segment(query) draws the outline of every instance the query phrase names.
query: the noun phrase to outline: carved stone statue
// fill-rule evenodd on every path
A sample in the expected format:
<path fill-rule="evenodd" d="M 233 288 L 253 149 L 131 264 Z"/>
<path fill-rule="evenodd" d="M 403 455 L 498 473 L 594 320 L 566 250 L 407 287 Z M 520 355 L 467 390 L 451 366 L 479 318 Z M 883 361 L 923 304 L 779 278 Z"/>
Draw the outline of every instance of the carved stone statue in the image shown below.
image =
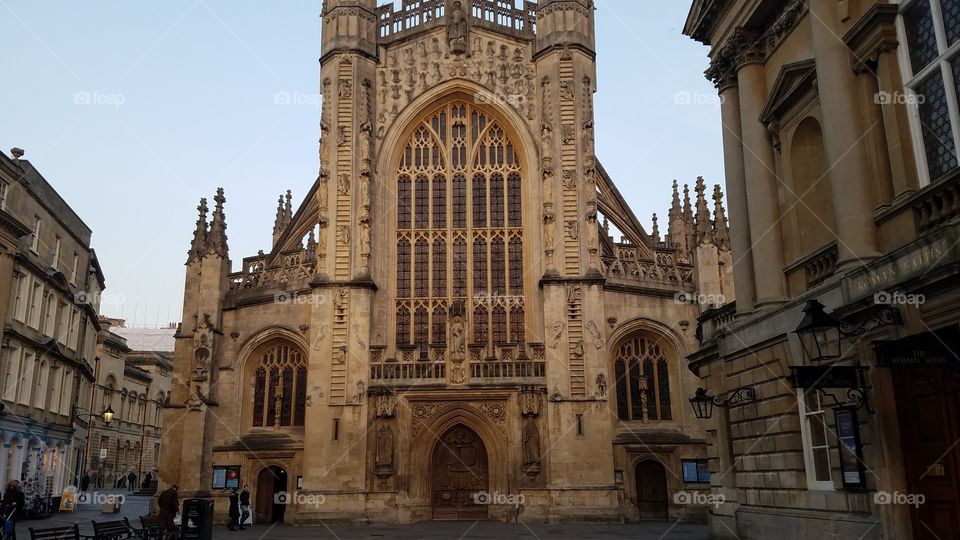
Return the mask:
<path fill-rule="evenodd" d="M 385 424 L 378 429 L 377 436 L 376 454 L 375 461 L 376 468 L 380 470 L 390 470 L 393 468 L 394 452 L 394 437 L 393 432 L 389 425 Z"/>
<path fill-rule="evenodd" d="M 527 466 L 540 464 L 540 438 L 538 429 L 534 420 L 531 417 L 526 423 L 522 433 L 523 445 L 523 464 Z"/>
<path fill-rule="evenodd" d="M 342 174 L 338 176 L 337 187 L 339 194 L 349 194 L 350 188 L 350 176 L 347 174 Z"/>
<path fill-rule="evenodd" d="M 452 5 L 447 16 L 448 20 L 447 35 L 450 54 L 461 55 L 466 53 L 468 49 L 468 25 L 467 15 L 460 0 L 455 0 Z"/>
<path fill-rule="evenodd" d="M 596 389 L 598 397 L 605 397 L 606 395 L 607 386 L 606 377 L 604 373 L 599 373 L 596 378 Z"/>
<path fill-rule="evenodd" d="M 370 122 L 365 122 L 360 126 L 359 143 L 359 153 L 361 160 L 361 172 L 369 172 L 371 169 L 372 155 L 371 151 L 372 129 Z"/>
<path fill-rule="evenodd" d="M 339 244 L 345 245 L 349 245 L 350 241 L 350 229 L 349 225 L 339 225 L 337 229 L 337 239 Z"/>
<path fill-rule="evenodd" d="M 463 358 L 465 351 L 465 332 L 463 322 L 456 318 L 451 325 L 451 349 L 452 353 L 455 358 Z"/>
<path fill-rule="evenodd" d="M 360 270 L 361 274 L 365 274 L 369 273 L 369 262 L 371 250 L 370 239 L 370 225 L 366 222 L 361 222 L 359 226 L 360 228 Z"/>

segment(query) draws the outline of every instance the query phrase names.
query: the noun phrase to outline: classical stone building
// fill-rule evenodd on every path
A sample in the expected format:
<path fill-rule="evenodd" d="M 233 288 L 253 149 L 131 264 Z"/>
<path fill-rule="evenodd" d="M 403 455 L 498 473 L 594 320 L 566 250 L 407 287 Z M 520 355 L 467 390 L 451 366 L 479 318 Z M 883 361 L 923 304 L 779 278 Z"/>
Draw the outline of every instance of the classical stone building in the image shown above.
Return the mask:
<path fill-rule="evenodd" d="M 89 410 L 102 411 L 109 407 L 116 413 L 110 425 L 95 424 L 88 436 L 90 450 L 85 461 L 85 469 L 98 486 L 113 487 L 120 478 L 134 471 L 140 484 L 148 472 L 156 479 L 162 429 L 162 408 L 169 394 L 173 367 L 173 329 L 148 329 L 126 328 L 124 320 L 101 318 L 101 331 L 97 338 L 97 355 L 94 371 L 96 379 L 95 387 L 90 397 Z"/>
<path fill-rule="evenodd" d="M 74 406 L 88 399 L 99 328 L 97 312 L 104 279 L 94 252 L 90 247 L 91 231 L 32 164 L 23 158 L 24 150 L 13 148 L 10 157 L 0 152 L 0 318 L 3 328 L 0 380 L 0 486 L 13 479 L 21 481 L 27 495 L 56 495 L 73 482 L 80 463 L 90 416 L 75 413 Z"/>
<path fill-rule="evenodd" d="M 695 0 L 683 32 L 711 47 L 709 75 L 722 97 L 723 138 L 737 302 L 704 314 L 700 320 L 701 350 L 691 356 L 691 367 L 721 404 L 708 426 L 713 492 L 727 501 L 710 510 L 711 533 L 717 538 L 960 538 L 960 435 L 958 359 L 958 192 L 960 127 L 955 74 L 960 27 L 954 2 L 935 0 L 890 2 L 814 0 L 769 1 Z M 724 404 L 725 398 L 746 396 L 751 388 L 755 398 Z"/>
<path fill-rule="evenodd" d="M 689 494 L 708 487 L 703 429 L 687 402 L 698 382 L 684 361 L 695 349 L 695 322 L 703 309 L 733 294 L 729 237 L 719 187 L 709 193 L 701 178 L 682 204 L 676 184 L 666 240 L 641 225 L 595 156 L 593 98 L 596 88 L 593 1 L 547 0 L 515 9 L 512 2 L 432 0 L 377 7 L 374 0 L 326 0 L 323 9 L 319 175 L 295 212 L 290 192 L 279 202 L 271 250 L 243 259 L 239 273 L 230 268 L 223 191 L 217 193 L 211 219 L 203 199 L 187 263 L 183 320 L 176 336 L 175 371 L 161 454 L 161 487 L 177 482 L 183 496 L 216 497 L 219 516 L 226 514 L 225 488 L 249 483 L 257 521 L 405 522 L 438 519 L 606 520 L 704 517 L 707 505 L 691 506 Z"/>

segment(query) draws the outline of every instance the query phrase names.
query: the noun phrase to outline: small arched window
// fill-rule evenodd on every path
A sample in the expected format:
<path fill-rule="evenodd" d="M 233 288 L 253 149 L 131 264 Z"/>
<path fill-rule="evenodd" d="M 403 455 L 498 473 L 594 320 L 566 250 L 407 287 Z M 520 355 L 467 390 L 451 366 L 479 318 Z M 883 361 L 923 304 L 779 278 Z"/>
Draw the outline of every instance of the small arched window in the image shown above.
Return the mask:
<path fill-rule="evenodd" d="M 260 355 L 254 371 L 254 380 L 253 427 L 304 426 L 307 374 L 303 354 L 296 348 L 283 343 L 269 348 Z"/>
<path fill-rule="evenodd" d="M 622 420 L 668 420 L 672 418 L 670 399 L 669 365 L 660 344 L 641 336 L 637 336 L 628 339 L 618 348 L 615 360 L 616 394 L 618 417 Z"/>

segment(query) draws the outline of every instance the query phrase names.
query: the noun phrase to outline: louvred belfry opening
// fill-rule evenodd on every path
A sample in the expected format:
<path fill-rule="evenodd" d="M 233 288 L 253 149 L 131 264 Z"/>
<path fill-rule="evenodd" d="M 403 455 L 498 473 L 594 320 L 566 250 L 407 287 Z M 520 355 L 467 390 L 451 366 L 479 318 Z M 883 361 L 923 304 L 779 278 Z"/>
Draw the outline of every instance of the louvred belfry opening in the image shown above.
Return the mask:
<path fill-rule="evenodd" d="M 523 174 L 515 147 L 501 124 L 488 114 L 466 102 L 454 101 L 439 108 L 416 126 L 404 148 L 397 171 L 397 286 L 396 341 L 398 345 L 443 346 L 447 341 L 447 327 L 451 306 L 462 305 L 469 319 L 470 343 L 487 347 L 525 342 L 525 314 L 523 292 L 523 244 L 521 186 Z"/>

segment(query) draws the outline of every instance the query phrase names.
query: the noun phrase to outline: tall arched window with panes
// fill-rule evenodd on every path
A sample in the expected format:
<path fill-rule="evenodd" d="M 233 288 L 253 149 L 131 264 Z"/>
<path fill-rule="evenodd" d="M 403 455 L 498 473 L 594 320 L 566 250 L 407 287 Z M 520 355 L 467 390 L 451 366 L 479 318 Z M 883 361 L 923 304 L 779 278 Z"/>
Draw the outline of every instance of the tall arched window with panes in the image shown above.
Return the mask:
<path fill-rule="evenodd" d="M 397 170 L 397 305 L 395 321 L 396 343 L 401 346 L 445 346 L 448 341 L 448 323 L 452 306 L 468 317 L 470 343 L 487 347 L 525 343 L 525 322 L 521 185 L 523 177 L 519 156 L 504 127 L 486 112 L 464 101 L 453 101 L 437 109 L 416 126 L 404 147 Z"/>
<path fill-rule="evenodd" d="M 305 414 L 307 371 L 303 353 L 296 347 L 287 344 L 279 343 L 265 349 L 256 357 L 257 363 L 254 369 L 254 378 L 252 423 L 253 427 L 275 427 L 304 426 Z"/>
<path fill-rule="evenodd" d="M 614 361 L 614 370 L 616 381 L 616 397 L 618 416 L 620 420 L 632 420 L 651 421 L 672 419 L 670 397 L 669 364 L 660 344 L 644 336 L 633 336 L 625 341 L 618 347 Z"/>

